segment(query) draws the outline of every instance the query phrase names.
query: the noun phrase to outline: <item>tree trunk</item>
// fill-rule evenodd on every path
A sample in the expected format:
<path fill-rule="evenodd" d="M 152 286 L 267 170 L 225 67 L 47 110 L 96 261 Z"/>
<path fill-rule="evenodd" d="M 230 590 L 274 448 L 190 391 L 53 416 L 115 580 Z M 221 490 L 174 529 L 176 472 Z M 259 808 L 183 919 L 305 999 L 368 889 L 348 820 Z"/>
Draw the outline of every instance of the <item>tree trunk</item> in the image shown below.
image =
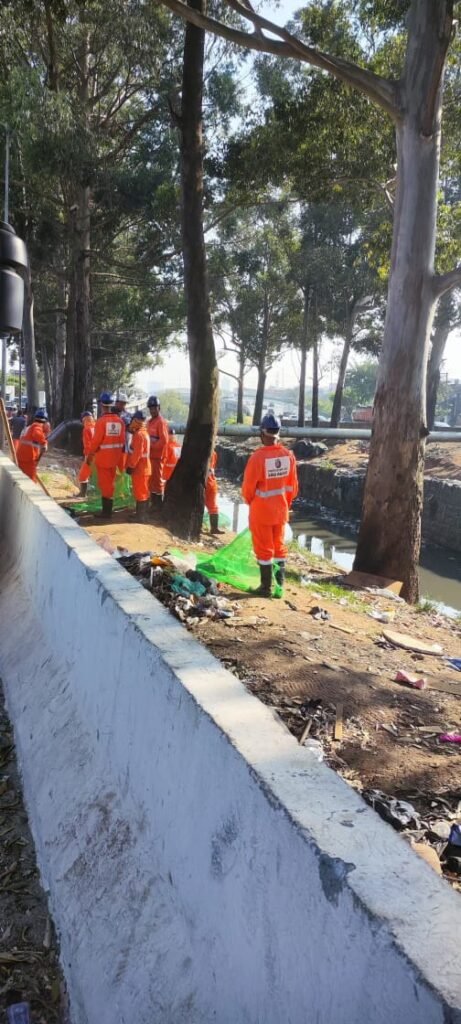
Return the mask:
<path fill-rule="evenodd" d="M 93 399 L 90 324 L 90 190 L 88 186 L 80 186 L 77 195 L 77 209 L 74 221 L 75 296 L 75 338 L 74 361 L 73 408 L 73 416 L 79 416 L 83 410 L 91 406 Z"/>
<path fill-rule="evenodd" d="M 308 347 L 308 331 L 309 319 L 310 297 L 310 289 L 306 289 L 304 296 L 303 325 L 302 333 L 301 360 L 299 388 L 298 405 L 298 427 L 305 427 L 305 400 L 307 359 Z"/>
<path fill-rule="evenodd" d="M 313 343 L 313 375 L 312 398 L 312 427 L 318 427 L 318 418 L 319 378 L 319 344 L 317 335 L 314 336 Z"/>
<path fill-rule="evenodd" d="M 254 426 L 258 426 L 261 422 L 263 409 L 263 405 L 267 372 L 265 366 L 265 361 L 263 358 L 258 365 L 258 377 L 257 386 L 254 409 L 253 420 L 252 422 Z"/>
<path fill-rule="evenodd" d="M 429 431 L 433 428 L 435 417 L 438 391 L 440 380 L 440 369 L 448 336 L 450 332 L 450 326 L 444 325 L 437 328 L 434 332 L 428 365 L 427 376 L 427 383 L 426 406 L 427 424 Z"/>
<path fill-rule="evenodd" d="M 426 374 L 429 342 L 434 313 L 434 264 L 436 207 L 439 167 L 441 106 L 441 74 L 449 42 L 452 6 L 449 0 L 436 4 L 431 0 L 413 0 L 409 16 L 407 55 L 401 90 L 402 118 L 397 128 L 397 184 L 389 290 L 383 346 L 374 405 L 374 418 L 355 568 L 404 581 L 403 596 L 412 601 L 417 601 L 419 588 L 417 569 L 420 549 L 423 477 L 426 435 Z"/>
<path fill-rule="evenodd" d="M 211 321 L 203 223 L 203 133 L 202 110 L 204 49 L 204 31 L 188 23 L 186 27 L 183 68 L 181 121 L 182 232 L 188 344 L 190 364 L 191 386 L 189 416 L 180 460 L 173 475 L 167 485 L 164 508 L 169 527 L 179 536 L 194 539 L 199 539 L 202 524 L 206 475 L 213 448 L 218 418 L 219 377 Z M 205 14 L 206 0 L 189 0 L 189 6 Z"/>
<path fill-rule="evenodd" d="M 244 355 L 240 354 L 239 361 L 237 392 L 237 424 L 243 424 L 244 421 L 243 416 L 243 405 L 244 385 L 245 363 Z"/>
<path fill-rule="evenodd" d="M 66 324 L 66 340 L 65 357 L 63 373 L 60 413 L 59 419 L 62 421 L 73 418 L 74 388 L 75 350 L 75 314 L 76 310 L 75 301 L 75 268 L 72 267 L 69 285 L 69 289 Z"/>
<path fill-rule="evenodd" d="M 330 422 L 330 427 L 334 428 L 339 426 L 341 416 L 342 400 L 345 380 L 349 356 L 352 343 L 354 326 L 355 321 L 354 310 L 352 310 L 347 318 L 346 331 L 339 369 L 337 383 L 333 403 Z"/>
<path fill-rule="evenodd" d="M 55 343 L 53 348 L 52 367 L 51 373 L 52 379 L 52 395 L 51 414 L 53 423 L 57 423 L 61 413 L 62 407 L 62 396 L 66 349 L 66 313 L 59 311 L 56 316 Z M 66 306 L 66 282 L 63 276 L 58 279 L 58 303 L 62 311 Z"/>
<path fill-rule="evenodd" d="M 51 364 L 50 356 L 48 348 L 46 345 L 42 345 L 40 349 L 43 369 L 46 404 L 48 415 L 51 423 L 54 424 L 54 419 L 52 409 L 53 402 L 52 391 Z"/>
<path fill-rule="evenodd" d="M 26 274 L 25 285 L 24 310 L 23 319 L 23 344 L 27 400 L 28 412 L 33 414 L 39 406 L 38 381 L 38 376 L 36 358 L 35 332 L 34 321 L 34 301 L 30 271 Z"/>

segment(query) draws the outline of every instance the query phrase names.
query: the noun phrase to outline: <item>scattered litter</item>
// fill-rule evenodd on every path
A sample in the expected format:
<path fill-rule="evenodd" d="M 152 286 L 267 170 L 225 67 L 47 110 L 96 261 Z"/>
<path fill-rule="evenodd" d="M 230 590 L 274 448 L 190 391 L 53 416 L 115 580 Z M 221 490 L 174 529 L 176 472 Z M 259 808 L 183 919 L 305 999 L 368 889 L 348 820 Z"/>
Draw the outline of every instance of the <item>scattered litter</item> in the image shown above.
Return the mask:
<path fill-rule="evenodd" d="M 451 827 L 448 839 L 451 846 L 461 847 L 461 824 L 455 824 L 451 826 Z"/>
<path fill-rule="evenodd" d="M 304 749 L 309 750 L 309 752 L 313 754 L 318 762 L 322 762 L 324 757 L 324 753 L 322 745 L 318 740 L 309 738 L 304 744 Z"/>
<path fill-rule="evenodd" d="M 116 548 L 113 544 L 109 536 L 105 534 L 97 538 L 96 539 L 96 543 L 105 551 L 110 555 L 114 555 Z"/>
<path fill-rule="evenodd" d="M 228 620 L 235 616 L 234 608 L 228 599 L 220 595 L 217 584 L 202 573 L 191 566 L 193 560 L 189 558 L 179 559 L 174 551 L 160 555 L 150 552 L 136 552 L 118 557 L 118 562 L 150 592 L 154 594 L 182 622 L 189 626 L 195 625 L 197 620 L 205 618 Z M 182 564 L 185 573 L 178 572 L 178 566 Z"/>
<path fill-rule="evenodd" d="M 326 621 L 330 621 L 331 617 L 330 613 L 327 610 L 323 609 L 319 606 L 314 606 L 309 610 L 309 614 L 316 620 Z"/>
<path fill-rule="evenodd" d="M 313 721 L 310 717 L 307 722 L 299 739 L 299 743 L 302 747 L 311 729 Z"/>
<path fill-rule="evenodd" d="M 31 1024 L 30 1011 L 30 1005 L 27 1001 L 10 1005 L 7 1009 L 7 1018 L 8 1024 Z"/>
<path fill-rule="evenodd" d="M 386 600 L 390 600 L 396 603 L 405 604 L 405 600 L 392 590 L 386 590 L 385 596 Z M 364 587 L 365 591 L 375 596 L 384 597 L 382 589 L 374 587 Z"/>
<path fill-rule="evenodd" d="M 461 744 L 461 734 L 457 733 L 443 733 L 445 734 L 440 734 L 438 738 L 439 742 L 446 743 L 457 744 Z"/>
<path fill-rule="evenodd" d="M 298 610 L 297 606 L 292 603 L 291 601 L 286 599 L 285 602 L 285 603 L 290 609 L 291 610 L 296 612 Z"/>
<path fill-rule="evenodd" d="M 434 848 L 424 843 L 417 842 L 413 842 L 411 846 L 415 853 L 420 857 L 426 861 L 426 862 L 437 874 L 442 875 L 442 869 L 439 856 Z"/>
<path fill-rule="evenodd" d="M 406 801 L 390 797 L 381 791 L 377 790 L 363 790 L 363 798 L 372 806 L 383 819 L 399 830 L 410 826 L 416 828 L 420 828 L 421 821 L 419 816 L 412 804 Z"/>
<path fill-rule="evenodd" d="M 443 654 L 443 649 L 440 644 L 434 643 L 427 643 L 409 635 L 387 630 L 383 632 L 384 639 L 397 647 L 401 647 L 407 650 L 415 651 L 423 654 L 439 656 Z"/>
<path fill-rule="evenodd" d="M 332 622 L 330 622 L 330 628 L 332 628 L 343 633 L 350 635 L 354 635 L 354 630 L 348 627 L 338 625 Z"/>
<path fill-rule="evenodd" d="M 403 582 L 394 580 L 376 575 L 363 572 L 357 570 L 353 570 L 344 577 L 344 583 L 349 586 L 360 589 L 368 589 L 372 588 L 382 595 L 385 590 L 387 595 L 388 591 L 399 595 L 403 586 Z"/>
<path fill-rule="evenodd" d="M 415 689 L 422 690 L 427 687 L 427 679 L 423 677 L 419 677 L 411 674 L 403 670 L 398 670 L 394 681 L 398 682 L 402 682 Z"/>
<path fill-rule="evenodd" d="M 377 610 L 373 610 L 368 612 L 368 616 L 379 622 L 384 623 L 388 623 L 392 621 L 394 617 L 394 613 L 388 612 L 382 612 Z"/>
<path fill-rule="evenodd" d="M 461 672 L 461 658 L 446 658 L 445 660 L 456 669 L 456 670 Z"/>
<path fill-rule="evenodd" d="M 442 820 L 438 820 L 430 824 L 430 832 L 439 839 L 446 842 L 450 840 L 451 842 L 451 835 L 454 829 L 459 826 L 450 826 L 449 822 Z M 461 846 L 461 835 L 459 844 Z"/>

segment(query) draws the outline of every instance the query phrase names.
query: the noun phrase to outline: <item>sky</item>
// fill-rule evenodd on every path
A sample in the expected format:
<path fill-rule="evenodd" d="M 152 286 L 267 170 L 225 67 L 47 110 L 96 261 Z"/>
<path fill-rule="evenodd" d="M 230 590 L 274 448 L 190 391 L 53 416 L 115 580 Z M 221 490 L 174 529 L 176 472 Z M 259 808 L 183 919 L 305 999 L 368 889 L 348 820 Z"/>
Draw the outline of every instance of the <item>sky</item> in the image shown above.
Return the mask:
<path fill-rule="evenodd" d="M 150 390 L 149 383 L 153 380 L 164 389 L 189 387 L 189 367 L 187 355 L 176 349 L 163 359 L 163 365 L 154 371 L 144 371 L 137 376 L 138 386 L 145 390 Z M 282 387 L 294 387 L 298 382 L 299 361 L 294 351 L 284 355 L 269 374 L 267 381 L 268 385 Z M 301 0 L 282 0 L 278 3 L 270 1 L 256 4 L 257 11 L 279 25 L 284 25 L 303 4 Z M 450 379 L 461 379 L 461 331 L 453 331 L 447 342 L 442 373 L 447 373 Z M 338 350 L 338 346 L 327 342 L 323 344 L 321 362 L 327 367 L 320 386 L 334 386 L 334 372 L 331 366 L 333 356 Z M 219 368 L 235 374 L 237 367 L 235 358 L 229 355 L 219 359 Z M 246 377 L 246 386 L 255 387 L 257 378 L 256 370 L 251 370 Z M 308 372 L 308 387 L 312 380 L 312 369 L 310 358 Z M 223 374 L 222 383 L 226 388 L 226 378 Z M 235 387 L 235 382 L 228 378 L 231 386 Z"/>

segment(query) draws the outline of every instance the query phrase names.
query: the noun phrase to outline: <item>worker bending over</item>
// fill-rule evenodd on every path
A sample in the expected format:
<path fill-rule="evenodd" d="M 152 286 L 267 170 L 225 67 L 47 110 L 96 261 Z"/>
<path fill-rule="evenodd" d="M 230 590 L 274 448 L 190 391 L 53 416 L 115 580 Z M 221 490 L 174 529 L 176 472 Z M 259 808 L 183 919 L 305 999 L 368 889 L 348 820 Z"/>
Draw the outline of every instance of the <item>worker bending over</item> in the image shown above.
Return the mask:
<path fill-rule="evenodd" d="M 261 584 L 256 593 L 269 598 L 272 594 L 272 567 L 275 562 L 276 597 L 282 595 L 285 576 L 285 562 L 287 551 L 284 541 L 285 526 L 288 520 L 290 507 L 298 492 L 298 483 L 295 457 L 292 452 L 279 443 L 280 423 L 273 414 L 267 414 L 261 422 L 260 435 L 263 447 L 257 450 L 250 456 L 245 469 L 242 487 L 242 495 L 249 508 L 249 523 L 255 555 L 260 567 Z"/>
<path fill-rule="evenodd" d="M 93 436 L 86 459 L 87 464 L 91 466 L 94 460 L 96 467 L 99 487 L 102 497 L 102 517 L 110 519 L 112 515 L 116 471 L 123 468 L 125 439 L 125 425 L 117 414 L 110 412 L 114 397 L 108 392 L 103 392 L 99 397 L 102 413 L 96 422 Z"/>
<path fill-rule="evenodd" d="M 132 442 L 127 458 L 126 473 L 131 476 L 133 494 L 136 500 L 136 518 L 141 522 L 145 522 L 149 503 L 150 491 L 151 465 L 149 454 L 150 450 L 150 441 L 145 422 L 146 418 L 144 413 L 138 409 L 132 417 L 128 430 L 132 435 Z"/>
<path fill-rule="evenodd" d="M 150 485 L 151 499 L 151 507 L 154 512 L 160 512 L 163 502 L 164 482 L 163 471 L 166 459 L 168 440 L 168 425 L 165 419 L 160 415 L 160 402 L 156 396 L 150 396 L 147 405 L 150 412 L 150 419 L 147 425 L 150 443 L 151 477 Z"/>
<path fill-rule="evenodd" d="M 210 532 L 214 535 L 222 534 L 226 531 L 219 529 L 218 485 L 218 483 L 215 475 L 215 471 L 217 463 L 217 452 L 213 451 L 211 457 L 207 474 L 205 492 L 205 505 L 209 514 L 210 522 Z"/>
<path fill-rule="evenodd" d="M 87 497 L 88 481 L 91 474 L 91 466 L 87 463 L 86 458 L 90 451 L 91 444 L 93 440 L 95 425 L 95 421 L 92 413 L 88 411 L 83 411 L 80 417 L 82 424 L 82 438 L 83 454 L 84 458 L 80 470 L 78 478 L 80 486 L 80 496 Z"/>
<path fill-rule="evenodd" d="M 163 468 L 163 479 L 165 484 L 170 479 L 181 456 L 181 447 L 176 436 L 175 431 L 173 427 L 169 427 L 168 430 L 169 435 L 164 465 Z"/>
<path fill-rule="evenodd" d="M 43 409 L 39 408 L 34 415 L 33 422 L 22 433 L 18 441 L 16 451 L 19 468 L 35 482 L 38 482 L 37 473 L 38 462 L 47 449 L 47 437 L 45 429 L 48 419 Z"/>

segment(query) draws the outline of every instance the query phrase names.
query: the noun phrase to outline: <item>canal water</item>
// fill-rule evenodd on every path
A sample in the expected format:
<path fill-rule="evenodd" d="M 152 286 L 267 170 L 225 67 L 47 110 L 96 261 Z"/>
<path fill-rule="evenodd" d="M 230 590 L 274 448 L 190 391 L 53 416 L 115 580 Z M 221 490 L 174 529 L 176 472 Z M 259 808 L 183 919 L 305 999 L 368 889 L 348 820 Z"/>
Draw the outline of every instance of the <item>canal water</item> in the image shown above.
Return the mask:
<path fill-rule="evenodd" d="M 345 570 L 352 569 L 357 536 L 357 524 L 340 520 L 336 517 L 304 509 L 297 509 L 293 512 L 287 532 L 287 539 L 296 539 L 300 545 L 315 554 L 325 558 Z M 420 564 L 421 599 L 427 599 L 436 602 L 445 613 L 454 616 L 461 612 L 461 555 L 441 548 L 423 546 Z M 220 510 L 230 519 L 230 528 L 235 532 L 241 532 L 248 524 L 248 507 L 220 491 Z"/>

